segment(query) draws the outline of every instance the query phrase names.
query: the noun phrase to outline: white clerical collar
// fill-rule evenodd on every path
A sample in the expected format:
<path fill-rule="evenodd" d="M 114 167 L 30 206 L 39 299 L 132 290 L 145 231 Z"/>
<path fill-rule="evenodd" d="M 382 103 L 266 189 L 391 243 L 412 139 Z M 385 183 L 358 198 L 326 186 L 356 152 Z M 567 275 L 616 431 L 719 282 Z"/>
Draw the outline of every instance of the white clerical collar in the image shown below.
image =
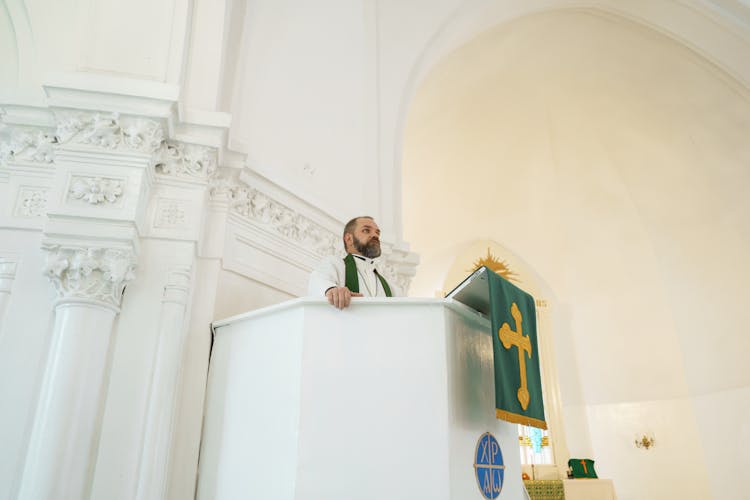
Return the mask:
<path fill-rule="evenodd" d="M 358 254 L 352 254 L 354 257 L 367 264 L 375 268 L 376 264 L 376 263 L 374 259 L 370 259 Z"/>

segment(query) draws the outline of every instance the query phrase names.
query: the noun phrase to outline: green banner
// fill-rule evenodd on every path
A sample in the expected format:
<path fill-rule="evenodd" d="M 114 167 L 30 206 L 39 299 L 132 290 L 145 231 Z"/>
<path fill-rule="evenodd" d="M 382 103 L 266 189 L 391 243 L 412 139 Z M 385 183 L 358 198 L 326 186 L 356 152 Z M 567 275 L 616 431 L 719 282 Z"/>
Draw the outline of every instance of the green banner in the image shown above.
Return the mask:
<path fill-rule="evenodd" d="M 535 302 L 533 297 L 487 268 L 491 312 L 490 316 L 493 335 L 496 409 L 496 417 L 510 422 L 546 429 L 541 382 L 539 355 L 537 337 Z"/>

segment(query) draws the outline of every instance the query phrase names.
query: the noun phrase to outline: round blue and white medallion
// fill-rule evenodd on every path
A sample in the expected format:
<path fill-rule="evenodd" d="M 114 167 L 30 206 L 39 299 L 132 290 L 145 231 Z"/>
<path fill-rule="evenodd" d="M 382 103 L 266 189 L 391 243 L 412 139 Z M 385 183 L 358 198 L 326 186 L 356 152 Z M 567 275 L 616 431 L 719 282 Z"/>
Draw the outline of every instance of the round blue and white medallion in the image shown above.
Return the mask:
<path fill-rule="evenodd" d="M 475 454 L 474 468 L 478 486 L 484 498 L 488 500 L 494 499 L 498 497 L 502 489 L 505 468 L 501 451 L 500 446 L 497 440 L 490 432 L 482 434 L 478 441 Z"/>

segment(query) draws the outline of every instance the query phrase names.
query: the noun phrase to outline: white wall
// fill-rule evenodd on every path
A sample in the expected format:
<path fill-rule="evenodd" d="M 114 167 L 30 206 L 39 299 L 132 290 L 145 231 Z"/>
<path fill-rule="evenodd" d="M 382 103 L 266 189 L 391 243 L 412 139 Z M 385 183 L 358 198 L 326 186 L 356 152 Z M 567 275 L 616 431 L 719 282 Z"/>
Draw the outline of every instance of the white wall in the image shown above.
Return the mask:
<path fill-rule="evenodd" d="M 167 80 L 167 69 L 169 65 L 170 47 L 173 30 L 180 31 L 186 28 L 178 24 L 185 19 L 176 14 L 177 7 L 186 2 L 168 1 L 137 0 L 133 2 L 105 1 L 87 2 L 85 15 L 81 25 L 87 27 L 81 37 L 81 69 L 116 73 L 137 78 L 161 81 Z"/>
<path fill-rule="evenodd" d="M 230 144 L 248 153 L 248 164 L 261 174 L 336 217 L 345 220 L 357 215 L 368 214 L 380 217 L 382 205 L 375 139 L 377 123 L 376 92 L 373 80 L 376 76 L 374 19 L 366 1 L 328 0 L 309 5 L 292 1 L 260 0 L 247 3 L 241 53 L 232 103 L 233 123 Z M 389 237 L 393 233 L 392 224 L 382 224 Z"/>
<path fill-rule="evenodd" d="M 80 0 L 44 1 L 21 0 L 12 2 L 4 2 L 0 17 L 0 22 L 13 27 L 11 31 L 3 30 L 5 43 L 0 44 L 0 53 L 4 60 L 16 61 L 17 71 L 13 64 L 0 82 L 0 95 L 4 102 L 21 102 L 27 104 L 45 105 L 45 97 L 42 86 L 51 74 L 59 72 L 82 72 L 180 85 L 182 81 L 182 69 L 189 29 L 191 4 L 190 0 L 142 0 L 131 2 Z M 15 33 L 15 40 L 8 37 L 9 33 Z"/>
<path fill-rule="evenodd" d="M 243 17 L 224 1 L 208 0 L 200 0 L 192 3 L 189 45 L 187 51 L 190 55 L 186 62 L 182 100 L 183 107 L 211 111 L 219 109 L 219 100 L 222 90 L 221 86 L 224 82 L 224 72 L 228 70 L 224 54 L 229 47 L 227 39 L 234 16 Z M 232 66 L 235 61 L 229 61 Z"/>
<path fill-rule="evenodd" d="M 701 432 L 700 442 L 706 462 L 712 465 L 709 474 L 711 488 L 716 498 L 735 498 L 743 494 L 738 488 L 738 479 L 745 476 L 750 459 L 750 452 L 745 444 L 750 438 L 750 425 L 747 417 L 750 413 L 750 389 L 743 387 L 693 397 L 691 401 L 697 424 Z M 721 435 L 730 437 L 725 440 L 716 438 Z"/>
<path fill-rule="evenodd" d="M 724 467 L 723 463 L 717 467 L 707 461 L 701 435 L 709 429 L 698 427 L 690 399 L 684 398 L 674 400 L 642 401 L 612 404 L 588 405 L 588 420 L 595 450 L 596 470 L 600 477 L 610 477 L 615 479 L 618 499 L 645 499 L 678 498 L 682 499 L 741 498 L 741 492 L 733 485 L 720 485 L 709 481 L 709 476 Z M 633 441 L 645 432 L 655 436 L 656 445 L 648 450 L 635 448 Z M 741 457 L 732 454 L 729 463 Z"/>

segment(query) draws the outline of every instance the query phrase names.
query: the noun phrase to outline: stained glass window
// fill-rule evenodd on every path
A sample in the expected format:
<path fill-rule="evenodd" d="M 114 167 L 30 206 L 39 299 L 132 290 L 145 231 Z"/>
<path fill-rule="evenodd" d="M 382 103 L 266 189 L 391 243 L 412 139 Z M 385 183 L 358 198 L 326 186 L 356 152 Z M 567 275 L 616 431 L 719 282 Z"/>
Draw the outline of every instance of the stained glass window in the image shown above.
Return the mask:
<path fill-rule="evenodd" d="M 518 425 L 519 445 L 522 465 L 554 464 L 552 449 L 548 432 L 544 430 L 533 427 Z"/>

